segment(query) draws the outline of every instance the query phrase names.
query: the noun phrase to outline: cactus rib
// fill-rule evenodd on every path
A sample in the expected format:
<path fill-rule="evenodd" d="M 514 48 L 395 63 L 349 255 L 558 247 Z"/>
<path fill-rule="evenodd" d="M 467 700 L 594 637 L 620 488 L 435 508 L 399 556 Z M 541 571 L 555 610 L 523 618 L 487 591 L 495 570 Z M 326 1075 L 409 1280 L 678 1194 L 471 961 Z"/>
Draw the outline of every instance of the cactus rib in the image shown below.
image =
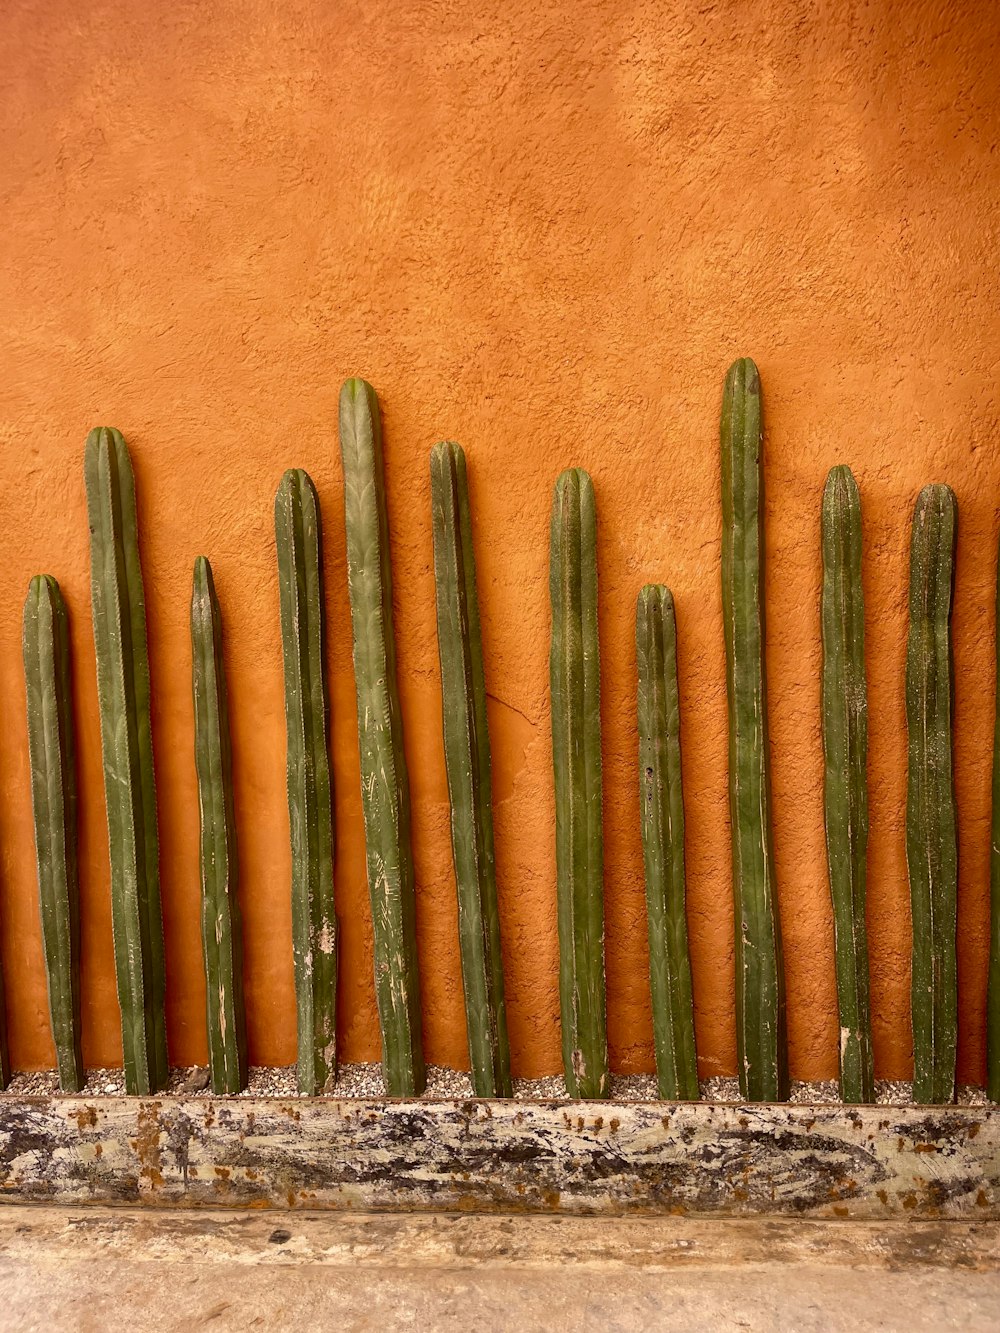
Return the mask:
<path fill-rule="evenodd" d="M 426 1079 L 421 1032 L 420 990 L 416 943 L 415 881 L 410 828 L 410 801 L 396 669 L 387 506 L 384 481 L 380 413 L 374 389 L 362 379 L 348 379 L 342 387 L 339 404 L 339 434 L 344 476 L 345 517 L 368 882 L 373 922 L 375 986 L 382 1036 L 382 1059 L 386 1090 L 390 1096 L 413 1096 L 423 1091 Z"/>
<path fill-rule="evenodd" d="M 681 772 L 675 614 L 671 590 L 661 585 L 646 585 L 639 594 L 636 617 L 640 794 L 650 956 L 650 980 L 656 1064 L 661 1099 L 698 1100 L 699 1092 L 685 900 L 684 819 Z"/>
<path fill-rule="evenodd" d="M 722 488 L 722 590 L 729 713 L 729 775 L 736 946 L 737 1053 L 742 1097 L 757 1101 L 785 1100 L 788 1095 L 788 1083 L 783 966 L 770 817 L 770 772 L 767 721 L 763 585 L 762 452 L 760 382 L 756 365 L 747 357 L 733 363 L 726 377 L 721 422 Z"/>
<path fill-rule="evenodd" d="M 318 498 L 310 477 L 298 468 L 284 473 L 275 498 L 275 525 L 284 670 L 287 741 L 287 788 L 292 864 L 292 922 L 298 1045 L 298 1089 L 309 1096 L 333 1091 L 336 1077 L 337 938 L 334 893 L 334 837 L 328 735 L 329 714 L 324 667 L 325 644 L 321 522 Z"/>
<path fill-rule="evenodd" d="M 491 794 L 491 761 L 485 683 L 465 457 L 460 445 L 443 441 L 431 451 L 431 483 L 438 642 L 442 682 L 443 725 L 451 817 L 451 836 L 458 900 L 460 945 L 468 1038 L 474 1088 L 477 1096 L 512 1097 L 496 882 Z"/>
<path fill-rule="evenodd" d="M 925 485 L 917 500 L 912 524 L 906 683 L 908 762 L 906 845 L 913 932 L 911 1003 L 914 1052 L 914 1100 L 918 1103 L 946 1104 L 954 1100 L 957 1039 L 957 823 L 952 764 L 952 703 L 951 616 L 958 503 L 948 485 Z"/>

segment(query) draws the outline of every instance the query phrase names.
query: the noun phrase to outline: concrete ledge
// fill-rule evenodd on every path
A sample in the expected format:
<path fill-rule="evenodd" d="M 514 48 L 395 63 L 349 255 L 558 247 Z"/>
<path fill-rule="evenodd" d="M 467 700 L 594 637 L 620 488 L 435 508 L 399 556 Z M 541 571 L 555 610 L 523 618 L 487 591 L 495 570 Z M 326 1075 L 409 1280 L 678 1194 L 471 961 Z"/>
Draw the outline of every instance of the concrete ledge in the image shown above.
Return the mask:
<path fill-rule="evenodd" d="M 905 1218 L 1000 1220 L 1000 1112 L 995 1108 L 932 1108 L 630 1103 L 164 1098 L 157 1099 L 60 1097 L 0 1103 L 0 1200 L 140 1206 L 506 1212 L 621 1215 L 776 1216 L 886 1220 Z"/>

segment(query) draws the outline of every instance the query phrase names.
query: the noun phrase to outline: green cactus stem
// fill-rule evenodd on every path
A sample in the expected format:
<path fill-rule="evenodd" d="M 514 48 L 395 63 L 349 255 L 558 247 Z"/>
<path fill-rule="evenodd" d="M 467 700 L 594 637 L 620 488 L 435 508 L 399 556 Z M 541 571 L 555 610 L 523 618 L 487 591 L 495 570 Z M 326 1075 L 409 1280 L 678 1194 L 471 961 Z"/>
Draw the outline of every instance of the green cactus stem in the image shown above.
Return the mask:
<path fill-rule="evenodd" d="M 946 1104 L 954 1100 L 957 1040 L 957 820 L 952 767 L 952 718 L 953 684 L 950 628 L 958 502 L 946 484 L 924 486 L 917 500 L 912 524 L 906 683 L 908 762 L 906 851 L 910 890 L 913 936 L 911 1002 L 914 1055 L 914 1099 L 917 1103 Z"/>
<path fill-rule="evenodd" d="M 987 1000 L 987 1095 L 992 1102 L 1000 1102 L 1000 551 L 998 551 L 996 592 L 995 649 L 996 658 L 995 699 L 996 704 L 993 759 L 992 800 L 991 882 L 991 913 L 990 946 Z"/>
<path fill-rule="evenodd" d="M 860 491 L 848 466 L 836 466 L 828 474 L 822 501 L 822 730 L 825 765 L 824 806 L 829 880 L 833 905 L 840 1036 L 839 1045 L 841 1096 L 846 1103 L 868 1103 L 875 1100 L 866 924 L 866 864 L 868 833 L 867 754 L 867 696 L 865 672 Z"/>
<path fill-rule="evenodd" d="M 162 1087 L 168 1074 L 164 1007 L 165 987 L 163 932 L 160 899 L 156 800 L 150 717 L 150 691 L 144 595 L 138 545 L 134 480 L 126 442 L 115 428 L 95 428 L 88 437 L 85 453 L 85 476 L 91 544 L 91 586 L 111 871 L 112 921 L 119 1002 L 121 1011 L 126 1093 L 144 1096 Z"/>
<path fill-rule="evenodd" d="M 274 502 L 284 669 L 287 742 L 287 789 L 292 862 L 292 912 L 293 956 L 297 1006 L 298 1061 L 297 1068 L 299 1091 L 310 1096 L 333 1091 L 336 1075 L 337 938 L 334 893 L 334 839 L 331 774 L 328 743 L 329 711 L 324 670 L 325 644 L 321 524 L 318 500 L 312 481 L 303 470 L 293 469 L 283 475 Z"/>
<path fill-rule="evenodd" d="M 639 594 L 636 617 L 640 797 L 650 956 L 650 980 L 656 1064 L 660 1098 L 667 1100 L 698 1100 L 699 1092 L 685 898 L 684 832 L 674 600 L 669 589 L 661 585 L 646 585 Z"/>
<path fill-rule="evenodd" d="M 227 689 L 222 648 L 222 623 L 210 562 L 201 555 L 195 560 L 191 606 L 192 674 L 195 726 L 195 757 L 199 796 L 203 949 L 206 977 L 207 1023 L 211 1083 L 213 1094 L 235 1094 L 246 1088 L 248 1070 L 246 1029 L 242 971 L 242 927 L 238 893 L 239 879 Z"/>
<path fill-rule="evenodd" d="M 57 581 L 50 576 L 32 577 L 24 607 L 22 644 L 26 687 L 28 735 L 40 911 L 50 1013 L 61 1090 L 80 1091 L 84 1081 L 81 1035 L 79 893 L 77 838 L 77 793 L 67 612 Z"/>
<path fill-rule="evenodd" d="M 416 947 L 415 882 L 410 829 L 410 801 L 396 669 L 388 522 L 379 407 L 374 389 L 362 379 L 348 379 L 342 387 L 339 405 L 339 433 L 344 476 L 345 516 L 368 882 L 373 921 L 375 986 L 382 1036 L 382 1060 L 386 1091 L 391 1096 L 413 1096 L 423 1092 L 426 1080 L 421 1031 L 420 989 Z"/>
<path fill-rule="evenodd" d="M 451 837 L 458 898 L 459 932 L 468 1039 L 474 1089 L 478 1097 L 512 1097 L 495 867 L 491 791 L 491 761 L 485 683 L 465 457 L 460 445 L 443 441 L 431 451 L 431 483 L 438 642 L 442 684 L 443 725 L 451 817 Z"/>
<path fill-rule="evenodd" d="M 722 590 L 729 715 L 729 781 L 735 920 L 737 1050 L 741 1095 L 751 1101 L 786 1100 L 789 1092 L 781 937 L 775 878 L 770 813 L 771 797 L 767 722 L 763 585 L 762 429 L 759 373 L 753 361 L 746 357 L 733 363 L 726 377 L 721 420 L 722 502 Z"/>
<path fill-rule="evenodd" d="M 555 784 L 558 917 L 563 1064 L 569 1096 L 596 1100 L 609 1096 L 605 982 L 603 892 L 602 783 L 595 498 L 590 476 L 581 469 L 568 469 L 556 481 L 551 522 L 550 559 L 550 595 L 552 611 L 550 666 L 553 760 Z"/>

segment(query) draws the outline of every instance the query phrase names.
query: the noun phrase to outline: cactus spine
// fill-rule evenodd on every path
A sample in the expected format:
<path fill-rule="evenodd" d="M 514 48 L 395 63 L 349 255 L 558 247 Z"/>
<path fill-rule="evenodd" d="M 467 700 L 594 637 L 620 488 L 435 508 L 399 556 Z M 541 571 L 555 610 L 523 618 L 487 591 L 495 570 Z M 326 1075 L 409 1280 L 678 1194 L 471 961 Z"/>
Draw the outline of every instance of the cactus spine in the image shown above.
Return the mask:
<path fill-rule="evenodd" d="M 730 366 L 725 383 L 721 422 L 722 488 L 722 589 L 729 715 L 729 779 L 735 918 L 737 1048 L 741 1096 L 754 1101 L 785 1100 L 788 1095 L 788 1083 L 783 966 L 770 817 L 770 779 L 767 722 L 763 585 L 762 452 L 760 384 L 757 366 L 745 357 Z"/>
<path fill-rule="evenodd" d="M 950 487 L 939 484 L 922 488 L 913 516 L 910 563 L 909 632 L 907 648 L 906 701 L 909 758 L 906 823 L 906 853 L 910 886 L 913 939 L 911 1003 L 915 1067 L 913 1093 L 916 1103 L 946 1104 L 954 1100 L 957 1038 L 957 822 L 952 767 L 952 674 L 950 626 L 958 504 Z"/>
<path fill-rule="evenodd" d="M 238 892 L 238 864 L 227 690 L 222 649 L 222 625 L 211 566 L 204 556 L 195 560 L 191 606 L 192 672 L 195 725 L 195 756 L 199 795 L 202 908 L 202 937 L 207 989 L 207 1027 L 212 1091 L 218 1095 L 242 1092 L 247 1082 L 247 1045 L 242 972 L 242 931 Z"/>
<path fill-rule="evenodd" d="M 867 699 L 864 650 L 864 607 L 861 574 L 862 552 L 860 495 L 850 467 L 836 466 L 828 474 L 822 502 L 822 545 L 823 577 L 821 607 L 823 658 L 822 691 L 822 728 L 825 765 L 825 823 L 829 879 L 833 905 L 840 1034 L 839 1048 L 841 1096 L 848 1104 L 874 1101 L 874 1081 L 865 908 L 868 827 L 867 764 Z"/>
<path fill-rule="evenodd" d="M 32 577 L 24 607 L 22 640 L 26 687 L 28 734 L 40 910 L 51 1022 L 62 1091 L 80 1091 L 85 1078 L 82 1056 L 79 945 L 79 896 L 77 839 L 77 796 L 68 627 L 65 605 L 57 581 L 49 575 Z"/>
<path fill-rule="evenodd" d="M 660 1098 L 671 1100 L 698 1100 L 699 1092 L 685 900 L 684 823 L 681 770 L 675 615 L 671 591 L 662 585 L 646 585 L 638 596 L 636 620 L 640 794 L 650 955 L 650 979 L 656 1062 Z"/>
<path fill-rule="evenodd" d="M 344 476 L 345 516 L 368 881 L 373 921 L 375 985 L 382 1035 L 382 1065 L 387 1093 L 391 1096 L 414 1096 L 423 1091 L 426 1079 L 422 1046 L 419 975 L 417 966 L 414 870 L 410 837 L 410 802 L 396 670 L 388 523 L 379 408 L 374 389 L 362 379 L 348 379 L 342 387 L 339 405 L 339 433 Z"/>
<path fill-rule="evenodd" d="M 145 1095 L 162 1087 L 168 1073 L 164 1007 L 165 987 L 163 934 L 160 899 L 156 802 L 150 718 L 150 689 L 143 585 L 138 546 L 134 479 L 126 442 L 115 428 L 95 428 L 88 437 L 85 453 L 85 475 L 91 543 L 91 587 L 111 869 L 112 918 L 118 993 L 121 1012 L 126 1091 L 131 1095 Z"/>
<path fill-rule="evenodd" d="M 550 592 L 552 615 L 550 666 L 553 760 L 555 782 L 558 915 L 563 1064 L 569 1096 L 599 1099 L 609 1096 L 604 957 L 602 791 L 595 498 L 590 476 L 580 468 L 563 471 L 555 484 L 550 543 Z"/>
<path fill-rule="evenodd" d="M 468 1039 L 475 1093 L 485 1097 L 512 1097 L 495 867 L 491 793 L 491 760 L 482 647 L 464 450 L 456 443 L 442 442 L 431 452 L 431 481 L 438 640 L 442 683 L 443 724 L 451 816 L 451 837 L 458 898 L 460 944 Z"/>
<path fill-rule="evenodd" d="M 284 669 L 287 740 L 287 787 L 292 863 L 292 909 L 293 955 L 297 1005 L 298 1085 L 302 1094 L 315 1095 L 333 1091 L 336 1075 L 336 1018 L 337 948 L 334 891 L 334 838 L 328 736 L 329 711 L 324 672 L 325 645 L 321 523 L 318 499 L 312 481 L 303 470 L 293 469 L 283 474 L 274 503 Z"/>
<path fill-rule="evenodd" d="M 997 567 L 995 639 L 996 665 L 996 704 L 993 761 L 992 802 L 991 878 L 991 915 L 987 1007 L 987 1095 L 992 1102 L 1000 1102 L 1000 551 L 998 551 Z"/>

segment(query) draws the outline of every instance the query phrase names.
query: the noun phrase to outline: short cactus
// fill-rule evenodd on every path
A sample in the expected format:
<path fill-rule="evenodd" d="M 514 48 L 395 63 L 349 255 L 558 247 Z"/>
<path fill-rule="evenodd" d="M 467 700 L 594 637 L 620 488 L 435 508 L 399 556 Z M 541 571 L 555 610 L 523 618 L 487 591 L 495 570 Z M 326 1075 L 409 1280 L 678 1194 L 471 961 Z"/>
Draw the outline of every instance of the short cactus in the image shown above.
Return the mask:
<path fill-rule="evenodd" d="M 222 624 L 211 566 L 204 556 L 195 560 L 191 606 L 192 674 L 195 726 L 195 756 L 199 795 L 202 908 L 202 941 L 206 976 L 207 1028 L 212 1092 L 232 1095 L 245 1089 L 248 1074 L 247 1043 L 242 972 L 242 930 L 238 891 L 238 864 L 227 690 L 222 650 Z"/>
<path fill-rule="evenodd" d="M 85 1077 L 81 1045 L 80 940 L 77 836 L 77 795 L 68 626 L 66 608 L 57 581 L 50 576 L 36 576 L 31 580 L 24 608 L 22 644 L 26 687 L 28 734 L 40 910 L 51 1022 L 62 1091 L 80 1091 Z"/>
<path fill-rule="evenodd" d="M 325 632 L 320 509 L 313 482 L 303 470 L 288 470 L 282 478 L 275 498 L 275 521 L 284 670 L 287 741 L 287 789 L 292 860 L 292 924 L 298 1043 L 297 1075 L 300 1093 L 315 1095 L 333 1091 L 336 1075 L 337 942 L 334 891 L 334 838 L 331 775 L 328 744 L 329 710 L 325 679 Z"/>
<path fill-rule="evenodd" d="M 699 1091 L 685 899 L 684 822 L 681 769 L 675 614 L 671 591 L 662 585 L 646 585 L 639 594 L 636 618 L 640 795 L 650 957 L 650 979 L 656 1065 L 660 1098 L 667 1100 L 698 1100 Z"/>
<path fill-rule="evenodd" d="M 495 870 L 491 792 L 491 766 L 482 647 L 464 451 L 457 443 L 436 444 L 431 454 L 431 482 L 438 641 L 441 672 L 445 754 L 450 801 L 452 847 L 458 897 L 459 931 L 468 1038 L 474 1090 L 479 1097 L 510 1097 L 512 1093 Z"/>
<path fill-rule="evenodd" d="M 764 645 L 761 385 L 755 363 L 746 357 L 733 363 L 726 377 L 721 422 L 722 500 L 722 592 L 729 714 L 729 779 L 735 919 L 737 1050 L 741 1095 L 749 1101 L 786 1100 L 789 1092 L 781 938 L 770 817 L 771 798 Z"/>
<path fill-rule="evenodd" d="M 562 472 L 556 483 L 551 522 L 550 561 L 550 593 L 552 612 L 550 663 L 553 761 L 555 784 L 558 919 L 563 1063 L 569 1096 L 596 1100 L 610 1095 L 606 1027 L 603 890 L 602 781 L 595 499 L 590 476 L 580 468 Z"/>
<path fill-rule="evenodd" d="M 954 1100 L 957 1044 L 957 820 L 952 763 L 952 678 L 951 619 L 957 515 L 956 497 L 948 485 L 925 485 L 918 498 L 913 517 L 910 562 L 909 627 L 906 674 L 906 704 L 909 756 L 906 821 L 906 853 L 910 888 L 913 937 L 911 999 L 914 1057 L 913 1097 L 916 1103 L 946 1104 Z"/>
<path fill-rule="evenodd" d="M 413 1096 L 423 1092 L 426 1079 L 421 1030 L 420 991 L 416 942 L 415 880 L 410 828 L 410 801 L 396 669 L 387 506 L 384 481 L 380 413 L 374 389 L 362 379 L 348 379 L 342 387 L 339 405 L 339 433 L 344 476 L 345 516 L 368 882 L 373 921 L 375 986 L 382 1036 L 382 1061 L 386 1090 L 390 1096 Z"/>
<path fill-rule="evenodd" d="M 142 1096 L 162 1088 L 168 1074 L 164 1003 L 165 995 L 164 953 L 159 880 L 157 815 L 150 717 L 150 691 L 144 595 L 138 545 L 134 480 L 126 442 L 115 428 L 95 428 L 88 437 L 85 454 L 85 475 L 91 543 L 91 585 L 111 870 L 112 921 L 119 1002 L 121 1010 L 126 1092 Z"/>

